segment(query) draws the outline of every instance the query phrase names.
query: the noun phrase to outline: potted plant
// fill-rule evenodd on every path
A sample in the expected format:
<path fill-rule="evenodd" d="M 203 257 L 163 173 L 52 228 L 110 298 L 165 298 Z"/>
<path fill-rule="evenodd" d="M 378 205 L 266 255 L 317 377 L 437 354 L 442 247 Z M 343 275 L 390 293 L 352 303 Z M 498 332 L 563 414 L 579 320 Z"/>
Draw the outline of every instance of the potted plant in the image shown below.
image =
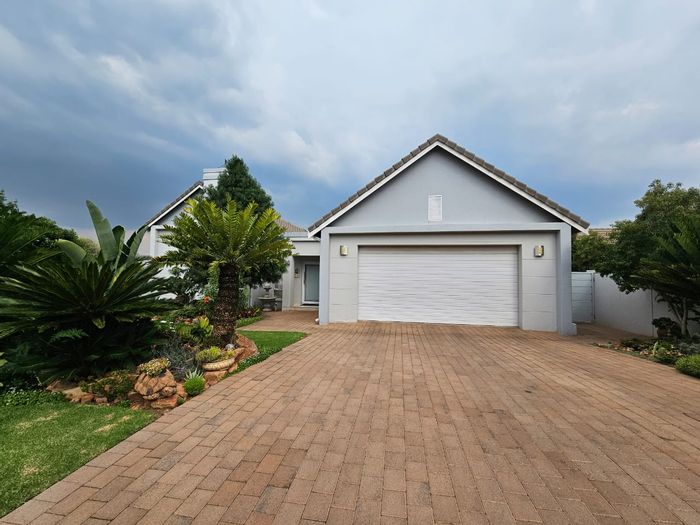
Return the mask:
<path fill-rule="evenodd" d="M 657 330 L 657 335 L 660 339 L 664 339 L 672 335 L 680 334 L 680 327 L 678 323 L 672 319 L 668 317 L 661 317 L 653 320 L 652 324 Z"/>
<path fill-rule="evenodd" d="M 196 361 L 201 364 L 203 370 L 208 371 L 217 371 L 230 368 L 235 363 L 235 359 L 237 354 L 236 350 L 223 350 L 215 345 L 207 349 L 199 351 L 195 356 Z"/>

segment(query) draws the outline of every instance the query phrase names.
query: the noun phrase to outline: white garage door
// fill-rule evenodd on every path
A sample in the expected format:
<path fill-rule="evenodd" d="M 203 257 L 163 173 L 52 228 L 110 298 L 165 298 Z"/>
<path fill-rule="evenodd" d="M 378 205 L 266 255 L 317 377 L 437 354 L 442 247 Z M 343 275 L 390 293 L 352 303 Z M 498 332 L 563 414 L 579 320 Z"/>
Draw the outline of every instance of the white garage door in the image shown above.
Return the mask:
<path fill-rule="evenodd" d="M 365 246 L 359 248 L 359 320 L 369 320 L 511 326 L 518 326 L 518 260 L 516 247 L 466 247 L 422 246 L 403 247 L 383 246 L 373 247 Z"/>

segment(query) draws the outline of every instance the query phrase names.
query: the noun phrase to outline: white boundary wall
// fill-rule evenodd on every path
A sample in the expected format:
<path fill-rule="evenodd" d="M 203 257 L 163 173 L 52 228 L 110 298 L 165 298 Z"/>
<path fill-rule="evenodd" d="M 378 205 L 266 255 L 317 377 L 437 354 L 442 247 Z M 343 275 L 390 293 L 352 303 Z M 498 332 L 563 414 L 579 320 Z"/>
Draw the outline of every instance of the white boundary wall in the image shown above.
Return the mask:
<path fill-rule="evenodd" d="M 608 277 L 604 277 L 594 272 L 572 272 L 572 286 L 574 306 L 575 322 L 589 322 L 647 336 L 655 336 L 655 329 L 652 324 L 653 319 L 661 317 L 668 317 L 675 319 L 665 303 L 658 302 L 656 293 L 649 290 L 642 290 L 627 294 L 620 291 L 614 281 Z M 587 321 L 589 310 L 592 314 L 592 321 Z M 697 326 L 690 328 L 691 332 L 697 332 Z M 590 310 L 585 303 L 590 300 Z M 587 282 L 590 289 L 586 290 Z"/>

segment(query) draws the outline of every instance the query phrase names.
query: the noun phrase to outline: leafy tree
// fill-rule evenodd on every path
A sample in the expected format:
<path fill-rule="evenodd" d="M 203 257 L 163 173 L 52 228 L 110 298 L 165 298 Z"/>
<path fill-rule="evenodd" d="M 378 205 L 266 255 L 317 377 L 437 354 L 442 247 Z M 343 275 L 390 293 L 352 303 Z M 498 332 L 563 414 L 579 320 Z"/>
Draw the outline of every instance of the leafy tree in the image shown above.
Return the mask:
<path fill-rule="evenodd" d="M 662 184 L 660 180 L 654 180 L 645 194 L 634 203 L 641 210 L 633 220 L 624 220 L 616 222 L 610 235 L 610 249 L 605 251 L 604 255 L 594 268 L 601 274 L 610 276 L 618 285 L 621 291 L 630 292 L 640 289 L 647 289 L 651 287 L 640 274 L 643 259 L 653 259 L 660 246 L 660 240 L 667 238 L 674 233 L 674 223 L 687 217 L 700 214 L 700 188 L 685 188 L 679 183 Z"/>
<path fill-rule="evenodd" d="M 136 254 L 146 228 L 137 231 L 125 242 L 125 229 L 120 226 L 112 227 L 96 206 L 87 202 L 99 242 L 99 252 L 93 255 L 72 241 L 58 240 L 57 247 L 63 255 L 18 267 L 13 275 L 0 280 L 0 340 L 21 334 L 22 343 L 11 350 L 11 362 L 45 379 L 73 377 L 81 377 L 131 365 L 145 357 L 156 334 L 151 318 L 170 310 L 174 305 L 159 298 L 164 291 L 163 280 L 157 278 L 158 266 Z"/>
<path fill-rule="evenodd" d="M 659 240 L 659 248 L 655 253 L 653 258 L 642 258 L 642 267 L 635 277 L 644 282 L 664 297 L 671 297 L 677 299 L 668 303 L 674 314 L 679 320 L 683 337 L 688 335 L 688 323 L 691 311 L 696 313 L 700 307 L 700 214 L 683 218 L 674 224 L 674 231 L 671 236 Z"/>
<path fill-rule="evenodd" d="M 609 239 L 610 243 L 595 266 L 596 271 L 613 279 L 621 290 L 628 293 L 641 289 L 654 289 L 660 294 L 660 299 L 667 303 L 674 314 L 682 321 L 684 297 L 667 289 L 655 289 L 658 284 L 645 269 L 652 261 L 663 260 L 665 247 L 664 242 L 675 235 L 679 229 L 676 225 L 700 214 L 700 188 L 685 188 L 679 183 L 662 184 L 658 179 L 650 184 L 646 194 L 634 202 L 640 211 L 634 219 L 619 221 L 614 224 Z"/>
<path fill-rule="evenodd" d="M 175 249 L 162 256 L 162 260 L 171 265 L 183 265 L 189 267 L 205 264 L 212 270 L 218 270 L 218 295 L 214 307 L 213 321 L 215 328 L 214 335 L 224 343 L 235 343 L 235 322 L 237 318 L 242 277 L 266 264 L 284 264 L 284 260 L 291 254 L 291 243 L 284 237 L 284 229 L 275 222 L 280 217 L 271 207 L 256 213 L 257 206 L 252 202 L 241 210 L 234 201 L 229 199 L 221 209 L 214 202 L 205 200 L 190 200 L 184 213 L 175 218 L 173 225 L 167 225 L 161 240 Z"/>
<path fill-rule="evenodd" d="M 218 179 L 217 185 L 208 187 L 206 193 L 206 198 L 215 203 L 220 208 L 225 208 L 229 199 L 233 200 L 239 209 L 243 209 L 252 203 L 256 204 L 260 210 L 265 210 L 274 206 L 272 199 L 250 173 L 247 164 L 239 157 L 234 155 L 225 162 L 225 169 Z"/>
<path fill-rule="evenodd" d="M 573 239 L 572 246 L 572 271 L 586 271 L 595 269 L 604 257 L 609 245 L 605 238 L 600 235 L 596 232 L 591 232 L 587 235 L 579 234 Z"/>

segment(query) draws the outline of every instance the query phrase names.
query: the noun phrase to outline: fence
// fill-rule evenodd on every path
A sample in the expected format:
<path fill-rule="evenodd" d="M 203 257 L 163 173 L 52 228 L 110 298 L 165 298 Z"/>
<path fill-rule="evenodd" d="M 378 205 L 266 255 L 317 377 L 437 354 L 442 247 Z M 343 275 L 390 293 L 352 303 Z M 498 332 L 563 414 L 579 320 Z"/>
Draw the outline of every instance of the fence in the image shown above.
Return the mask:
<path fill-rule="evenodd" d="M 594 272 L 572 272 L 573 321 L 577 323 L 594 323 L 646 336 L 655 336 L 655 330 L 652 324 L 653 319 L 660 317 L 673 317 L 666 304 L 658 301 L 658 297 L 655 292 L 648 290 L 641 290 L 628 294 L 621 292 L 613 281 Z M 697 324 L 690 329 L 697 332 Z"/>

